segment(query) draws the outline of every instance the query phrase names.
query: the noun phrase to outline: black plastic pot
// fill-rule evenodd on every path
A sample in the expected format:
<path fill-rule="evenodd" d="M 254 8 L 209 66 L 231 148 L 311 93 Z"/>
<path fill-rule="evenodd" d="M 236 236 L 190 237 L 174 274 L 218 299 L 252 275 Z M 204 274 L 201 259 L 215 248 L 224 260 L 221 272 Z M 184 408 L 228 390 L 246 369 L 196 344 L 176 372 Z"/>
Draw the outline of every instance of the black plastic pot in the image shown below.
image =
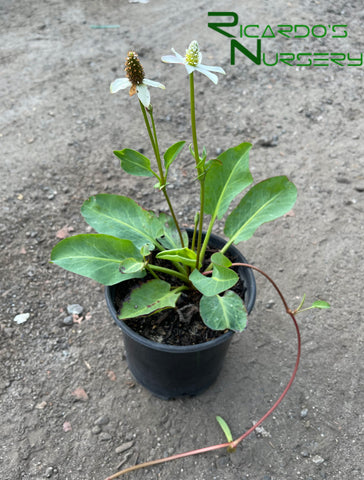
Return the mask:
<path fill-rule="evenodd" d="M 119 285 L 113 285 L 105 288 L 106 301 L 111 315 L 124 334 L 124 341 L 127 360 L 130 371 L 138 382 L 154 394 L 163 399 L 169 399 L 184 396 L 191 396 L 196 395 L 204 391 L 215 382 L 222 367 L 227 350 L 233 335 L 232 330 L 213 340 L 200 344 L 188 346 L 176 346 L 157 343 L 143 337 L 127 326 L 125 322 L 118 318 L 114 303 L 115 293 Z M 244 301 L 249 314 L 254 306 L 256 294 L 256 288 L 255 279 L 251 269 L 240 266 L 238 274 L 244 281 L 246 289 Z M 231 245 L 226 254 L 232 262 L 248 263 L 238 249 Z M 210 247 L 220 249 L 227 243 L 218 236 L 212 234 L 209 243 Z"/>

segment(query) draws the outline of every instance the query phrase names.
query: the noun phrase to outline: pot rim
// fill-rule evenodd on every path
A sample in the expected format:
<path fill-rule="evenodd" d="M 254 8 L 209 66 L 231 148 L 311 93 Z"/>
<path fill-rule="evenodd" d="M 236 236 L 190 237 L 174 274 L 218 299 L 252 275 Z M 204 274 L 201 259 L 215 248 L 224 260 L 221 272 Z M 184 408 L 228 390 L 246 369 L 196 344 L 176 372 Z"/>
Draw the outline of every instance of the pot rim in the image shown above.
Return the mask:
<path fill-rule="evenodd" d="M 182 346 L 178 345 L 163 344 L 148 339 L 136 332 L 123 321 L 118 318 L 115 307 L 113 303 L 111 292 L 117 285 L 105 286 L 105 297 L 108 308 L 116 324 L 120 327 L 123 332 L 134 340 L 149 348 L 156 350 L 179 354 L 205 350 L 225 342 L 232 338 L 235 332 L 230 330 L 218 337 L 203 343 Z M 256 284 L 252 269 L 245 267 L 239 267 L 239 275 L 244 277 L 249 295 L 248 300 L 245 306 L 249 315 L 254 305 L 256 296 Z M 248 263 L 240 251 L 232 244 L 228 250 L 232 254 L 241 258 L 243 263 Z M 225 240 L 215 234 L 211 234 L 210 238 L 217 242 L 221 242 L 226 243 Z M 186 228 L 186 231 L 190 234 L 194 230 Z"/>

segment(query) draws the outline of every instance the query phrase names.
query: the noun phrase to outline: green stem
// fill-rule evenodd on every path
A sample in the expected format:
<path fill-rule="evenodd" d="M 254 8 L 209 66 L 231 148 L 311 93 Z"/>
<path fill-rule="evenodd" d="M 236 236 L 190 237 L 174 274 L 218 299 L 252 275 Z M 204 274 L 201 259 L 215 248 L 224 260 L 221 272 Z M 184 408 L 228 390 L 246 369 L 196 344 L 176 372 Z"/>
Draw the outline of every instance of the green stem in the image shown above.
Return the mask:
<path fill-rule="evenodd" d="M 145 123 L 149 136 L 152 146 L 156 159 L 157 157 L 157 152 L 155 143 L 153 135 L 151 129 L 148 119 L 145 107 L 144 106 L 140 100 L 139 99 L 139 103 L 141 108 Z"/>
<path fill-rule="evenodd" d="M 193 141 L 193 146 L 196 164 L 197 167 L 199 160 L 198 144 L 197 139 L 196 123 L 195 114 L 195 105 L 194 84 L 194 79 L 193 72 L 189 75 L 190 79 L 190 96 L 191 118 L 191 125 Z M 198 174 L 200 174 L 201 173 L 198 168 Z"/>
<path fill-rule="evenodd" d="M 166 190 L 166 178 L 164 174 L 160 153 L 157 136 L 153 114 L 153 110 L 151 106 L 148 111 L 150 115 L 152 124 L 153 132 L 152 132 L 144 105 L 139 101 L 142 111 L 144 119 L 148 132 L 158 166 L 160 187 L 163 193 L 166 200 L 172 217 L 179 235 L 180 240 L 182 248 L 184 248 L 183 236 L 181 231 L 172 205 Z"/>
<path fill-rule="evenodd" d="M 160 279 L 157 274 L 153 271 L 153 268 L 152 270 L 148 264 L 146 267 L 146 268 L 153 276 L 155 278 L 159 280 Z"/>
<path fill-rule="evenodd" d="M 151 106 L 148 110 L 148 112 L 151 118 L 153 132 L 153 136 L 155 145 L 155 154 L 159 172 L 161 179 L 161 187 L 165 185 L 166 178 L 165 178 L 161 159 L 156 130 L 153 114 L 153 110 Z"/>
<path fill-rule="evenodd" d="M 190 283 L 188 276 L 184 274 L 168 268 L 150 264 L 147 266 L 152 270 L 174 276 L 174 277 L 178 278 L 184 282 L 188 284 Z"/>
<path fill-rule="evenodd" d="M 198 149 L 197 132 L 196 126 L 195 107 L 194 79 L 193 72 L 192 71 L 189 76 L 190 78 L 190 96 L 191 118 L 191 126 L 193 141 L 193 147 L 197 171 L 198 177 L 200 184 L 200 197 L 199 226 L 197 243 L 196 260 L 196 268 L 198 268 L 200 263 L 200 255 L 202 239 L 203 222 L 204 206 L 204 179 L 205 181 L 204 172 L 204 168 L 199 166 L 200 160 Z"/>
<path fill-rule="evenodd" d="M 208 228 L 206 232 L 205 238 L 201 249 L 200 255 L 202 259 L 204 258 L 207 246 L 208 246 L 208 242 L 209 242 L 212 231 L 216 217 L 217 216 L 213 216 L 210 221 Z"/>

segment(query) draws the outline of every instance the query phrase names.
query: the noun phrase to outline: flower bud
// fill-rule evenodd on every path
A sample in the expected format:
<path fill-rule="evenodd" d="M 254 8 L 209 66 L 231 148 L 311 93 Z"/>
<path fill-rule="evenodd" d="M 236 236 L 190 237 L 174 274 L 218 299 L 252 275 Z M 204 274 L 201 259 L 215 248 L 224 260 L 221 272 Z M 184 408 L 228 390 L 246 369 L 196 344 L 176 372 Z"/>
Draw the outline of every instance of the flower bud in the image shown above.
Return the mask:
<path fill-rule="evenodd" d="M 187 63 L 192 66 L 196 66 L 200 63 L 201 59 L 201 54 L 199 50 L 198 42 L 196 41 L 192 41 L 189 46 L 189 47 L 186 51 L 186 53 L 185 58 Z"/>
<path fill-rule="evenodd" d="M 132 84 L 133 86 L 142 84 L 145 76 L 143 68 L 138 58 L 138 55 L 134 51 L 130 51 L 126 59 L 125 66 L 126 75 Z"/>

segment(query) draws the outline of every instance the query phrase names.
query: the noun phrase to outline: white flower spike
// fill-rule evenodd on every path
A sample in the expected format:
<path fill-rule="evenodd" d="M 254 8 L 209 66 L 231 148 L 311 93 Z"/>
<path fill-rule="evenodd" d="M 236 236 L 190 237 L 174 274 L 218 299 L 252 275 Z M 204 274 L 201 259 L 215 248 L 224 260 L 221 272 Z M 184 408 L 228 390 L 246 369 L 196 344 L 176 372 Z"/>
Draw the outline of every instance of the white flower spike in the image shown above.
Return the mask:
<path fill-rule="evenodd" d="M 173 63 L 180 64 L 184 64 L 189 75 L 195 70 L 205 75 L 216 84 L 218 83 L 218 78 L 215 74 L 210 72 L 215 72 L 225 74 L 225 71 L 220 67 L 201 65 L 202 55 L 199 50 L 198 41 L 192 41 L 186 51 L 185 57 L 183 57 L 179 54 L 172 48 L 173 55 L 162 56 L 162 61 L 166 63 Z"/>
<path fill-rule="evenodd" d="M 150 86 L 165 89 L 165 86 L 160 83 L 145 78 L 144 71 L 136 53 L 130 50 L 126 59 L 125 65 L 126 77 L 116 79 L 111 83 L 110 88 L 111 93 L 115 93 L 120 90 L 130 87 L 129 94 L 131 96 L 137 93 L 139 99 L 146 109 L 150 107 L 150 94 L 147 87 Z"/>

